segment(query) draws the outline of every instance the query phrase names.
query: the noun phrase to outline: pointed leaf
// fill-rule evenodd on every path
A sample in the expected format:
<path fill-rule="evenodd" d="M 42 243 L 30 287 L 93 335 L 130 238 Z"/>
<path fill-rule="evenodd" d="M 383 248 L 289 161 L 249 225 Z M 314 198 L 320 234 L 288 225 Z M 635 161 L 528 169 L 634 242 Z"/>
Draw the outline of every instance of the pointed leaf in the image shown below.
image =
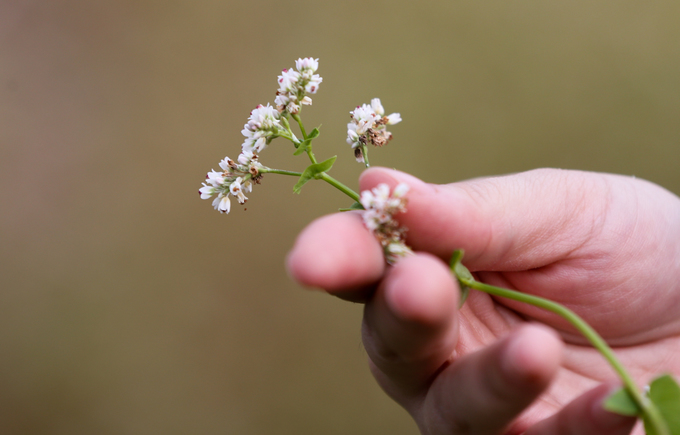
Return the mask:
<path fill-rule="evenodd" d="M 324 161 L 319 163 L 313 164 L 307 167 L 296 184 L 293 189 L 295 193 L 300 193 L 301 189 L 306 183 L 312 179 L 317 177 L 321 173 L 330 170 L 336 160 L 337 156 L 333 156 L 333 157 Z"/>
<path fill-rule="evenodd" d="M 320 132 L 319 131 L 320 126 L 316 128 L 315 128 L 308 134 L 307 139 L 313 139 L 319 136 Z"/>
<path fill-rule="evenodd" d="M 669 430 L 669 435 L 680 435 L 680 387 L 674 379 L 669 375 L 664 375 L 655 379 L 650 385 L 649 398 L 658 409 L 666 424 Z M 651 427 L 646 418 L 644 422 L 645 429 L 648 435 L 655 435 L 656 433 Z"/>
<path fill-rule="evenodd" d="M 604 402 L 603 406 L 607 411 L 626 416 L 637 416 L 641 414 L 640 408 L 638 406 L 625 389 L 626 388 L 620 388 L 610 395 Z"/>
<path fill-rule="evenodd" d="M 306 139 L 301 142 L 294 153 L 294 155 L 299 155 L 307 151 L 309 148 L 313 139 L 319 136 L 319 130 L 318 128 L 314 128 L 307 137 Z"/>
<path fill-rule="evenodd" d="M 363 205 L 358 202 L 354 202 L 350 207 L 346 208 L 340 208 L 339 211 L 344 212 L 344 211 L 359 210 L 364 210 L 364 209 Z"/>
<path fill-rule="evenodd" d="M 296 149 L 294 153 L 294 155 L 299 155 L 307 151 L 308 148 L 312 140 L 308 138 L 300 143 L 300 144 Z"/>
<path fill-rule="evenodd" d="M 464 254 L 464 250 L 456 250 L 452 255 L 450 262 L 450 269 L 454 272 L 456 276 L 469 281 L 474 281 L 473 277 L 467 268 L 463 266 L 461 262 Z"/>

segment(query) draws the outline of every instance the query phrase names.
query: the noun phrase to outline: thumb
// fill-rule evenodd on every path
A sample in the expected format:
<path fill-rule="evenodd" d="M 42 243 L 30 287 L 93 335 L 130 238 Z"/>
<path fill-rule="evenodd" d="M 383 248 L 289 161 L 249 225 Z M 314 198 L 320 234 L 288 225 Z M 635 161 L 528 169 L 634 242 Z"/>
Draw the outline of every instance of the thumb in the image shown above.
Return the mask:
<path fill-rule="evenodd" d="M 360 179 L 361 191 L 370 189 L 383 182 L 393 188 L 399 183 L 409 184 L 407 211 L 398 218 L 408 229 L 407 242 L 413 249 L 432 253 L 447 261 L 455 249 L 465 249 L 465 264 L 473 270 L 502 271 L 524 270 L 544 266 L 564 257 L 586 243 L 596 233 L 606 214 L 608 199 L 608 182 L 604 174 L 552 169 L 542 169 L 505 176 L 470 180 L 446 185 L 437 185 L 426 183 L 406 173 L 384 168 L 371 168 L 363 173 Z"/>

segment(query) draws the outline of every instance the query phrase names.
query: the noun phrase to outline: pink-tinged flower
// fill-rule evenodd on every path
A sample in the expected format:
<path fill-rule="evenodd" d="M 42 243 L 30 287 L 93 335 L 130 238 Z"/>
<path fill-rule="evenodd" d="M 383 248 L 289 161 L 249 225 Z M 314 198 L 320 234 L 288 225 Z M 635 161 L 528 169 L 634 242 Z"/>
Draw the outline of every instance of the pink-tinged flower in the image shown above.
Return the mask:
<path fill-rule="evenodd" d="M 227 157 L 220 161 L 220 166 L 225 172 L 212 171 L 208 172 L 205 181 L 199 191 L 200 199 L 208 199 L 215 195 L 217 195 L 212 204 L 214 208 L 222 213 L 229 213 L 231 204 L 229 197 L 232 196 L 237 199 L 239 203 L 244 204 L 248 198 L 244 194 L 252 191 L 254 184 L 259 183 L 262 176 L 260 169 L 268 169 L 259 163 L 257 154 L 250 151 L 244 150 L 238 157 L 236 162 Z"/>
<path fill-rule="evenodd" d="M 251 113 L 248 121 L 241 132 L 245 137 L 242 147 L 243 151 L 256 152 L 261 152 L 271 140 L 286 132 L 284 128 L 281 124 L 279 112 L 273 107 L 268 104 L 266 106 L 258 105 Z"/>
<path fill-rule="evenodd" d="M 210 186 L 203 183 L 203 187 L 199 189 L 199 194 L 202 200 L 203 199 L 208 199 L 214 194 L 215 194 L 216 189 L 214 186 Z"/>
<path fill-rule="evenodd" d="M 312 105 L 312 99 L 305 94 L 313 94 L 317 92 L 320 84 L 323 80 L 319 75 L 314 73 L 318 68 L 318 59 L 310 58 L 301 58 L 296 61 L 296 67 L 298 71 L 292 69 L 285 69 L 278 78 L 279 89 L 277 90 L 275 102 L 276 109 L 283 114 L 285 112 L 293 114 L 298 114 L 302 105 Z"/>
<path fill-rule="evenodd" d="M 314 73 L 318 68 L 318 59 L 308 58 L 303 58 L 305 59 L 299 58 L 301 59 L 296 60 L 296 67 L 298 71 L 309 70 Z"/>
<path fill-rule="evenodd" d="M 379 147 L 383 146 L 389 142 L 392 137 L 392 133 L 386 130 L 386 125 L 392 125 L 401 121 L 400 113 L 393 113 L 384 117 L 384 109 L 379 98 L 373 98 L 370 105 L 366 104 L 357 107 L 350 112 L 351 118 L 351 122 L 347 124 L 348 134 L 346 141 L 355 149 L 355 156 L 358 162 L 363 162 L 363 157 L 360 158 L 356 150 L 363 145 L 372 144 Z"/>
<path fill-rule="evenodd" d="M 400 226 L 393 216 L 406 210 L 406 195 L 409 189 L 408 185 L 401 183 L 391 193 L 388 184 L 380 184 L 371 190 L 363 191 L 359 200 L 365 210 L 361 213 L 365 225 L 374 235 L 383 248 L 383 252 L 386 260 L 389 264 L 393 264 L 400 258 L 412 254 L 412 252 L 405 243 L 406 228 Z"/>
<path fill-rule="evenodd" d="M 360 135 L 361 135 L 367 132 L 367 130 L 374 127 L 376 122 L 380 120 L 381 116 L 376 113 L 371 106 L 365 104 L 358 106 L 354 110 L 350 112 L 352 120 L 352 124 L 356 125 L 355 131 Z M 349 129 L 349 123 L 348 126 Z"/>
<path fill-rule="evenodd" d="M 218 172 L 217 172 L 213 170 L 213 171 L 207 173 L 206 178 L 207 182 L 210 184 L 215 187 L 220 185 L 224 183 L 224 173 Z"/>
<path fill-rule="evenodd" d="M 298 80 L 300 79 L 300 73 L 291 69 L 283 69 L 282 74 L 278 77 L 279 89 L 285 92 L 290 92 L 296 89 Z"/>

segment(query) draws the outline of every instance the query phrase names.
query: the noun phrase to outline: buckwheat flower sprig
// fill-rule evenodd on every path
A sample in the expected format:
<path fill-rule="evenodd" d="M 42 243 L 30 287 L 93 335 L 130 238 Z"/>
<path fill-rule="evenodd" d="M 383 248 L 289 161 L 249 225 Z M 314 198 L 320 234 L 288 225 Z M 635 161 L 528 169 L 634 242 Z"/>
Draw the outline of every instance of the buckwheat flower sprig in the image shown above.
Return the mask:
<path fill-rule="evenodd" d="M 405 196 L 409 189 L 408 185 L 404 183 L 397 185 L 390 196 L 390 187 L 383 183 L 370 190 L 362 191 L 360 201 L 364 209 L 361 213 L 364 224 L 374 235 L 382 247 L 386 262 L 393 265 L 401 258 L 414 253 L 405 243 L 406 228 L 402 226 L 394 219 L 395 215 L 406 210 L 407 201 Z"/>
<path fill-rule="evenodd" d="M 351 122 L 347 126 L 348 132 L 347 143 L 351 145 L 354 151 L 356 160 L 361 163 L 364 163 L 366 167 L 370 166 L 367 155 L 367 144 L 371 144 L 378 147 L 382 147 L 390 141 L 393 134 L 386 130 L 386 125 L 393 125 L 401 122 L 401 117 L 399 113 L 393 113 L 387 116 L 384 116 L 385 111 L 379 98 L 373 98 L 370 105 L 366 104 L 357 107 L 350 112 L 351 118 Z"/>
<path fill-rule="evenodd" d="M 307 94 L 314 94 L 318 91 L 319 86 L 323 79 L 318 74 L 314 74 L 318 68 L 318 59 L 308 58 L 296 60 L 296 65 L 297 71 L 291 69 L 284 69 L 278 78 L 279 88 L 276 94 L 275 104 L 278 111 L 282 113 L 286 112 L 296 116 L 300 111 L 302 105 L 312 105 L 312 99 Z"/>
<path fill-rule="evenodd" d="M 322 79 L 316 72 L 318 68 L 318 59 L 310 58 L 299 58 L 295 63 L 296 69 L 284 69 L 278 79 L 279 88 L 276 93 L 275 106 L 260 104 L 252 111 L 242 131 L 244 138 L 241 153 L 235 162 L 226 156 L 220 163 L 221 172 L 213 170 L 207 173 L 206 180 L 198 191 L 201 199 L 208 199 L 216 195 L 213 204 L 214 208 L 222 213 L 229 213 L 231 206 L 230 197 L 236 198 L 239 203 L 244 204 L 247 200 L 245 193 L 251 192 L 254 184 L 259 184 L 263 174 L 272 173 L 299 177 L 298 183 L 294 185 L 294 192 L 299 193 L 303 185 L 314 179 L 324 180 L 355 200 L 359 201 L 359 195 L 327 173 L 332 167 L 336 156 L 318 163 L 312 151 L 312 141 L 320 134 L 317 127 L 308 134 L 299 115 L 302 105 L 311 105 L 312 101 L 308 94 L 316 94 Z M 262 165 L 257 156 L 275 139 L 280 137 L 289 140 L 295 147 L 295 155 L 306 153 L 312 163 L 302 172 L 275 169 Z M 302 135 L 301 140 L 292 132 L 288 117 L 296 120 Z"/>

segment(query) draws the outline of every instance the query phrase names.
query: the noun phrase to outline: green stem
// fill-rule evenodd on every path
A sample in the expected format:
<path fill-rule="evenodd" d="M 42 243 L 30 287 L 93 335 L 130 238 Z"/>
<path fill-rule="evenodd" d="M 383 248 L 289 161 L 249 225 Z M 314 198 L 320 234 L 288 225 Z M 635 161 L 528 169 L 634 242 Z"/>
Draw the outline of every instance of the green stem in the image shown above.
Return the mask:
<path fill-rule="evenodd" d="M 269 173 L 287 175 L 300 177 L 303 174 L 300 172 L 289 171 L 267 168 L 260 168 L 258 173 Z"/>
<path fill-rule="evenodd" d="M 291 114 L 291 117 L 297 122 L 301 132 L 304 140 L 308 139 L 308 136 L 305 129 L 301 119 L 299 115 L 297 114 Z M 306 151 L 307 154 L 310 160 L 313 164 L 316 164 L 317 162 L 313 153 L 311 143 L 310 143 Z"/>
<path fill-rule="evenodd" d="M 345 194 L 357 202 L 359 202 L 360 197 L 358 193 L 326 173 L 322 171 L 316 178 L 320 179 L 325 181 Z M 283 170 L 268 168 L 260 168 L 259 173 L 263 174 L 268 173 L 286 175 L 299 177 L 303 175 L 301 172 Z"/>
<path fill-rule="evenodd" d="M 304 139 L 307 139 L 307 135 L 304 127 L 300 117 L 298 114 L 291 114 L 292 118 L 297 122 L 302 133 Z"/>
<path fill-rule="evenodd" d="M 318 175 L 318 178 L 323 180 L 330 184 L 354 200 L 354 201 L 359 202 L 360 198 L 359 194 L 331 176 L 326 173 L 327 172 L 323 172 Z"/>
<path fill-rule="evenodd" d="M 519 292 L 490 285 L 456 274 L 462 285 L 494 295 L 533 305 L 561 316 L 577 329 L 605 358 L 618 374 L 623 382 L 625 389 L 638 406 L 659 435 L 670 435 L 667 427 L 657 408 L 641 393 L 634 381 L 612 350 L 600 335 L 578 315 L 569 309 L 550 300 Z"/>
<path fill-rule="evenodd" d="M 364 163 L 366 168 L 369 168 L 370 166 L 368 158 L 368 147 L 364 144 L 362 144 L 362 151 Z"/>
<path fill-rule="evenodd" d="M 285 128 L 287 134 L 279 134 L 279 136 L 287 139 L 294 143 L 294 144 L 296 148 L 299 146 L 300 142 L 295 136 L 292 131 L 290 127 L 290 125 L 288 121 L 285 117 L 280 117 L 282 123 Z"/>

